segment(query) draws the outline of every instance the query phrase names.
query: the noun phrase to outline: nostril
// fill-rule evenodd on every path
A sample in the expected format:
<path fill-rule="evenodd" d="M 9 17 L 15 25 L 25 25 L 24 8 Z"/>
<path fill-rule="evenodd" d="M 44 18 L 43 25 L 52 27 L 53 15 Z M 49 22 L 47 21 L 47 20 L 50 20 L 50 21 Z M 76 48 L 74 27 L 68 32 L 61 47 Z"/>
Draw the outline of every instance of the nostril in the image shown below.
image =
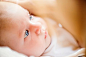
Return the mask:
<path fill-rule="evenodd" d="M 33 22 L 35 23 L 31 22 L 30 23 L 30 28 L 32 31 L 33 29 L 36 34 L 40 34 L 41 33 L 42 25 L 40 22 Z"/>
<path fill-rule="evenodd" d="M 35 31 L 35 33 L 39 35 L 41 31 L 40 29 L 36 28 Z"/>

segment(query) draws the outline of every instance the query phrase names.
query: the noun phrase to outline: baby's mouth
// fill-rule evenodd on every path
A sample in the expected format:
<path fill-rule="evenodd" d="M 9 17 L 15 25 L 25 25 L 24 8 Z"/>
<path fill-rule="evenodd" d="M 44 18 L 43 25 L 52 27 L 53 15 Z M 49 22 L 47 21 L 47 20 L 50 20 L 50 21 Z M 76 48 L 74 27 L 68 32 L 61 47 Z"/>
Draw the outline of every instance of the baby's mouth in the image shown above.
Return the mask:
<path fill-rule="evenodd" d="M 45 31 L 45 40 L 47 37 L 48 33 L 49 32 Z"/>
<path fill-rule="evenodd" d="M 45 31 L 45 33 L 44 31 L 45 37 L 44 37 L 46 40 L 48 33 L 45 27 L 43 26 L 42 25 L 42 30 Z"/>

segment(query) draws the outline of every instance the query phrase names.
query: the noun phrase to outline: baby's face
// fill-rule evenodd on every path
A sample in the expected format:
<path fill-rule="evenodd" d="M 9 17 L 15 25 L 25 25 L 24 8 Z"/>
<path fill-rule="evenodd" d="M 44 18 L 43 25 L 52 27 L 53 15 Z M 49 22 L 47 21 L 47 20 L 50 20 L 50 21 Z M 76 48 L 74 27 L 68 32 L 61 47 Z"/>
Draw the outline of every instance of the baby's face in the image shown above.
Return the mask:
<path fill-rule="evenodd" d="M 21 53 L 25 54 L 29 56 L 30 55 L 38 56 L 42 54 L 49 45 L 50 43 L 50 37 L 49 37 L 46 24 L 43 19 L 39 18 L 40 17 L 35 17 L 33 16 L 31 20 L 30 16 L 31 17 L 29 13 L 29 12 L 24 9 L 20 7 L 21 8 L 14 9 L 18 11 L 13 12 L 11 16 L 13 19 L 10 20 L 10 27 L 9 25 L 7 30 L 6 28 L 6 32 L 4 29 L 3 35 L 5 39 L 6 37 L 5 41 L 7 42 L 7 46 L 8 46 L 14 50 L 15 50 Z"/>

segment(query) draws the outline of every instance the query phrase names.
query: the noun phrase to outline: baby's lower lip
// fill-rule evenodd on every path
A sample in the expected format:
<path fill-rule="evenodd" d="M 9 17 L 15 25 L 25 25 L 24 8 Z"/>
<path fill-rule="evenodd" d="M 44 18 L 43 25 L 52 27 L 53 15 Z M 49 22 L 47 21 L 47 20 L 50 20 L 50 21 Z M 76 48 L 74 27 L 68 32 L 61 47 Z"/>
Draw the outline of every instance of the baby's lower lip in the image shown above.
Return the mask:
<path fill-rule="evenodd" d="M 45 40 L 47 37 L 48 32 L 46 30 L 45 32 Z"/>

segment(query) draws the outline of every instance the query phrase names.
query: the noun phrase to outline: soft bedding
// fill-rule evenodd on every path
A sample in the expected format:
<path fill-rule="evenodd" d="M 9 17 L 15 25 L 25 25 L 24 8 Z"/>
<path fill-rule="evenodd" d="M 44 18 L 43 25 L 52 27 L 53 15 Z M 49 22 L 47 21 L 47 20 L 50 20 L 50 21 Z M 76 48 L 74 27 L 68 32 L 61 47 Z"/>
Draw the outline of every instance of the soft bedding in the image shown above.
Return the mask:
<path fill-rule="evenodd" d="M 24 55 L 12 50 L 8 47 L 0 47 L 0 57 L 29 57 L 25 55 Z"/>
<path fill-rule="evenodd" d="M 0 47 L 0 57 L 28 57 L 28 56 L 25 55 L 12 50 L 8 47 Z M 73 54 L 72 54 L 66 57 L 71 57 L 76 55 L 86 57 L 84 56 L 85 48 L 83 48 L 79 50 Z M 52 57 L 50 56 L 40 56 L 43 57 Z M 35 56 L 30 56 L 30 57 L 34 57 Z"/>

